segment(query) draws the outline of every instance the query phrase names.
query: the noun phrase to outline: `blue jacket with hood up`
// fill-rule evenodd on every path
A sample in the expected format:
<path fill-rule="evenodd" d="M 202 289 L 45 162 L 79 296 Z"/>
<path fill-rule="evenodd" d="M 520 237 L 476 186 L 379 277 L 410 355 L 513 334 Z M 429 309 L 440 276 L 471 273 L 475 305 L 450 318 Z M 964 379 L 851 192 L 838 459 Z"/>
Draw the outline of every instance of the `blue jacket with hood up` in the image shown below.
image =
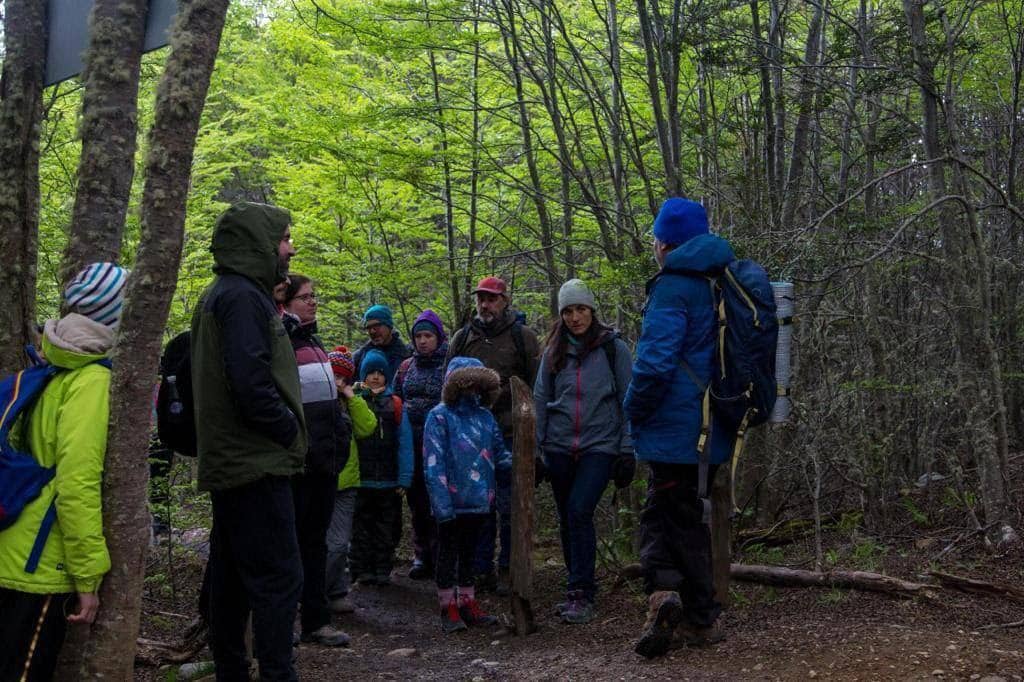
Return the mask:
<path fill-rule="evenodd" d="M 641 335 L 637 347 L 631 382 L 624 401 L 624 412 L 631 425 L 634 448 L 638 460 L 674 464 L 697 464 L 697 443 L 701 429 L 703 390 L 710 380 L 717 341 L 717 321 L 709 281 L 698 274 L 679 274 L 671 271 L 678 270 L 706 273 L 721 269 L 735 257 L 727 240 L 710 234 L 704 234 L 692 238 L 667 254 L 662 270 L 649 281 Z M 719 464 L 729 459 L 736 436 L 713 422 L 708 454 L 711 464 Z M 682 365 L 684 360 L 702 385 L 697 385 Z"/>

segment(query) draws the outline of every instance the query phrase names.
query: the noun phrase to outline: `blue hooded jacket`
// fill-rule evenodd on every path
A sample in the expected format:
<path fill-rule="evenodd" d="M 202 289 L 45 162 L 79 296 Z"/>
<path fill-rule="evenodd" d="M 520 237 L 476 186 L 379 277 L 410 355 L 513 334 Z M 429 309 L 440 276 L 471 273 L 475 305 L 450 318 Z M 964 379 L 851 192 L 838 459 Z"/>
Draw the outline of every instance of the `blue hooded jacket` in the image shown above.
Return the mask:
<path fill-rule="evenodd" d="M 481 514 L 490 512 L 495 501 L 495 469 L 511 469 L 511 454 L 505 445 L 500 427 L 490 411 L 483 405 L 492 402 L 500 389 L 500 378 L 496 372 L 486 368 L 476 358 L 456 357 L 448 365 L 441 403 L 433 408 L 427 416 L 424 433 L 424 475 L 433 514 L 438 522 L 445 522 L 461 514 Z"/>
<path fill-rule="evenodd" d="M 702 422 L 703 389 L 710 381 L 716 344 L 717 321 L 709 281 L 698 275 L 675 274 L 672 270 L 685 270 L 701 273 L 719 270 L 735 258 L 727 240 L 710 234 L 704 234 L 692 238 L 667 254 L 663 269 L 648 282 L 642 332 L 637 347 L 631 382 L 624 401 L 624 411 L 630 423 L 636 457 L 642 461 L 681 464 L 697 464 L 697 444 Z M 730 456 L 735 436 L 712 422 L 712 434 L 707 448 L 711 464 L 726 462 Z M 682 366 L 683 360 L 703 385 L 698 386 Z"/>

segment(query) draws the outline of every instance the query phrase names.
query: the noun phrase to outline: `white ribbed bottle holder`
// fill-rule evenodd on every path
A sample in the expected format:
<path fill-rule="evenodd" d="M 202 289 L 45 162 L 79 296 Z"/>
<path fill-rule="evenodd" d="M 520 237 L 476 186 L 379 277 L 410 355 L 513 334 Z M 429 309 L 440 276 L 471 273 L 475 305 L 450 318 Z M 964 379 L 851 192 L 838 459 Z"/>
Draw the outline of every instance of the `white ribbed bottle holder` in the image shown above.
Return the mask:
<path fill-rule="evenodd" d="M 781 321 L 794 316 L 795 306 L 794 284 L 790 282 L 771 282 L 777 311 L 777 316 L 780 321 L 776 354 L 776 380 L 781 393 L 789 391 L 791 376 L 791 356 L 793 325 L 790 318 L 785 325 Z M 769 421 L 773 423 L 783 423 L 789 418 L 791 410 L 791 402 L 789 397 L 781 394 L 777 399 Z"/>

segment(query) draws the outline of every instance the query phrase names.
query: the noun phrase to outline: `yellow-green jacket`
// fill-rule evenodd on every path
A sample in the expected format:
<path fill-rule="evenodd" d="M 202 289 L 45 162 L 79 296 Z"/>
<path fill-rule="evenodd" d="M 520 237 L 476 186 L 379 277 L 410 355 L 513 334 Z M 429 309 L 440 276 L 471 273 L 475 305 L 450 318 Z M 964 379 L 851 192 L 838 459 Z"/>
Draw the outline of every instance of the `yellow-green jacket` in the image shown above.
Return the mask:
<path fill-rule="evenodd" d="M 346 465 L 340 473 L 338 479 L 338 489 L 342 490 L 359 486 L 360 482 L 359 457 L 356 439 L 367 437 L 372 434 L 377 427 L 377 418 L 362 397 L 357 395 L 350 399 L 343 399 L 343 404 L 347 409 L 352 422 L 352 434 L 349 457 Z"/>
<path fill-rule="evenodd" d="M 73 313 L 60 320 L 47 322 L 42 345 L 45 357 L 52 364 L 68 370 L 53 377 L 28 415 L 26 434 L 28 449 L 45 468 L 55 466 L 55 476 L 44 488 L 39 496 L 26 506 L 13 525 L 0 533 L 0 587 L 29 593 L 44 594 L 97 591 L 110 563 L 102 526 L 101 486 L 107 442 L 110 370 L 94 362 L 105 357 L 112 344 L 114 333 L 103 325 Z M 48 536 L 36 572 L 25 572 L 25 565 L 47 509 L 56 497 L 57 519 Z"/>

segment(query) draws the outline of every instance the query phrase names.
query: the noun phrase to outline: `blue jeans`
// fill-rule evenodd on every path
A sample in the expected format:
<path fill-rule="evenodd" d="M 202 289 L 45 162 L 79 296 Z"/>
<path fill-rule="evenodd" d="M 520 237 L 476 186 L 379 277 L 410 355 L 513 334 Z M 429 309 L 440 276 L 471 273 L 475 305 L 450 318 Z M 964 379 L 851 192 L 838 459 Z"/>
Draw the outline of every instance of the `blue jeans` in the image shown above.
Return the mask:
<path fill-rule="evenodd" d="M 511 516 L 511 471 L 498 469 L 495 473 L 495 504 L 497 512 L 493 509 L 485 517 L 481 529 L 474 560 L 474 572 L 478 575 L 494 573 L 495 541 L 498 535 L 499 522 L 500 520 L 500 551 L 498 557 L 499 569 L 508 569 L 510 561 Z"/>
<path fill-rule="evenodd" d="M 582 453 L 577 460 L 566 454 L 551 454 L 546 456 L 548 473 L 559 516 L 561 542 L 565 564 L 568 572 L 567 591 L 581 590 L 588 601 L 593 602 L 596 594 L 595 572 L 596 554 L 596 535 L 593 520 L 595 510 L 610 479 L 612 465 L 616 455 L 598 453 Z"/>

